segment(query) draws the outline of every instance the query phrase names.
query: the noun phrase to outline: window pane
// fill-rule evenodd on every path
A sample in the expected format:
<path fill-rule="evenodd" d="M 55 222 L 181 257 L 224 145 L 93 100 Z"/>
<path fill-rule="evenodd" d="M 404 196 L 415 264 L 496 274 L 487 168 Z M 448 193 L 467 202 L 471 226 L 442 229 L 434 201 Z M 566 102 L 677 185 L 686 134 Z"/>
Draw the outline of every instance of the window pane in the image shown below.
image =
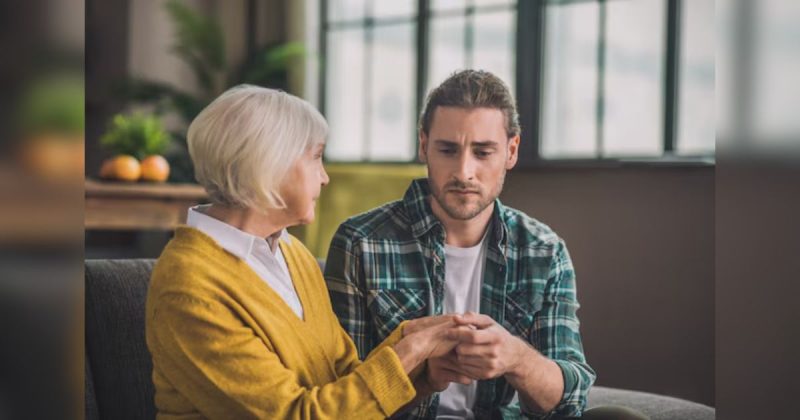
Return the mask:
<path fill-rule="evenodd" d="M 489 6 L 504 5 L 515 5 L 515 1 L 511 0 L 473 0 L 474 5 L 477 7 Z"/>
<path fill-rule="evenodd" d="M 369 156 L 371 160 L 409 161 L 414 159 L 416 144 L 414 125 L 415 115 L 416 58 L 415 51 L 415 25 L 408 24 L 375 27 L 374 35 L 371 102 L 369 108 L 371 112 L 371 120 L 369 140 Z"/>
<path fill-rule="evenodd" d="M 659 156 L 663 154 L 663 79 L 666 7 L 665 0 L 639 0 L 635 1 L 607 1 L 607 29 L 605 61 L 603 151 L 603 156 Z"/>
<path fill-rule="evenodd" d="M 409 17 L 417 14 L 417 0 L 392 0 L 388 1 L 377 0 L 373 2 L 373 16 L 378 18 L 383 17 Z"/>
<path fill-rule="evenodd" d="M 464 34 L 465 30 L 465 18 L 461 16 L 432 18 L 430 26 L 429 66 L 426 91 L 428 91 L 442 82 L 455 71 L 463 69 L 465 65 Z"/>
<path fill-rule="evenodd" d="M 738 49 L 735 42 L 740 28 L 736 23 L 735 4 L 729 1 L 720 1 L 715 3 L 715 46 L 715 121 L 717 140 L 715 146 L 722 146 L 723 142 L 731 141 L 737 124 L 743 122 L 733 119 L 735 105 L 743 98 L 734 94 L 737 89 L 734 82 L 734 76 L 736 72 L 736 57 Z"/>
<path fill-rule="evenodd" d="M 682 3 L 682 28 L 680 48 L 679 101 L 677 151 L 682 154 L 706 154 L 715 150 L 715 54 L 714 43 L 715 33 L 714 18 L 715 4 L 714 0 L 693 0 Z"/>
<path fill-rule="evenodd" d="M 764 0 L 753 4 L 754 14 L 750 17 L 755 30 L 751 35 L 753 44 L 752 57 L 752 95 L 748 98 L 752 101 L 749 109 L 752 116 L 752 125 L 746 128 L 752 129 L 752 138 L 761 146 L 780 150 L 790 146 L 793 151 L 800 134 L 800 119 L 798 111 L 800 107 L 800 85 L 797 81 L 800 73 L 800 27 L 797 23 L 800 18 L 800 1 Z"/>
<path fill-rule="evenodd" d="M 430 7 L 431 11 L 435 12 L 439 11 L 456 10 L 464 10 L 466 7 L 466 0 L 431 0 Z"/>
<path fill-rule="evenodd" d="M 361 160 L 364 156 L 364 123 L 363 119 L 365 114 L 364 99 L 364 29 L 349 29 L 328 32 L 326 80 L 326 98 L 325 109 L 330 128 L 329 140 L 326 149 L 326 158 L 333 160 Z"/>
<path fill-rule="evenodd" d="M 328 0 L 328 20 L 333 21 L 352 20 L 363 19 L 365 16 L 365 0 Z"/>
<path fill-rule="evenodd" d="M 473 68 L 490 71 L 507 83 L 513 93 L 515 85 L 514 76 L 514 47 L 516 24 L 516 13 L 512 11 L 489 13 L 479 13 L 474 16 L 474 50 L 472 64 Z"/>
<path fill-rule="evenodd" d="M 598 45 L 597 41 L 599 8 L 597 3 L 589 2 L 562 6 L 554 6 L 546 8 L 546 25 L 543 91 L 544 96 L 541 113 L 543 123 L 542 134 L 541 155 L 546 158 L 589 157 L 596 154 L 596 119 L 597 65 Z"/>

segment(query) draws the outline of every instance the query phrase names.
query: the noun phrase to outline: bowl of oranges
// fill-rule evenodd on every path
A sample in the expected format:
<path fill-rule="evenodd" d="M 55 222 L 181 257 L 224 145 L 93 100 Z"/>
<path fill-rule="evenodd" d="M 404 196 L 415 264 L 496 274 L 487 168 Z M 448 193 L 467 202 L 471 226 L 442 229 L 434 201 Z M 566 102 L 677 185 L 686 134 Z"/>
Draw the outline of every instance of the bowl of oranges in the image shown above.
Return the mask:
<path fill-rule="evenodd" d="M 153 115 L 135 113 L 130 115 L 118 114 L 112 119 L 109 129 L 101 138 L 101 144 L 114 155 L 102 162 L 99 172 L 100 177 L 106 180 L 111 180 L 129 182 L 167 182 L 170 172 L 170 166 L 164 154 L 172 141 L 170 134 L 165 130 L 160 119 Z"/>

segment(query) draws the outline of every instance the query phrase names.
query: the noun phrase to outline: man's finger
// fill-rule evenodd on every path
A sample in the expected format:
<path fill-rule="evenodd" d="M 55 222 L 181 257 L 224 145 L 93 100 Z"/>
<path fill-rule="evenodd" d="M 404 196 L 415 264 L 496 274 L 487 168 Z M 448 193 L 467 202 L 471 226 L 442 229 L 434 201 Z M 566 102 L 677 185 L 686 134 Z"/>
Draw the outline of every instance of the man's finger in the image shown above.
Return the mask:
<path fill-rule="evenodd" d="M 454 349 L 455 353 L 459 362 L 465 357 L 492 357 L 492 347 L 488 345 L 482 344 L 462 344 L 457 345 Z"/>
<path fill-rule="evenodd" d="M 451 338 L 457 340 L 462 343 L 471 344 L 486 344 L 495 343 L 496 337 L 493 331 L 485 330 L 475 330 L 459 328 L 459 329 L 452 330 Z"/>
<path fill-rule="evenodd" d="M 465 373 L 476 370 L 483 370 L 492 366 L 490 364 L 487 358 L 476 356 L 463 356 L 459 361 L 459 369 Z"/>
<path fill-rule="evenodd" d="M 456 323 L 463 325 L 469 324 L 474 326 L 480 329 L 490 327 L 495 324 L 494 320 L 490 317 L 486 315 L 480 314 L 473 312 L 466 312 L 465 314 L 457 316 L 454 319 Z"/>
<path fill-rule="evenodd" d="M 443 367 L 442 371 L 444 374 L 445 380 L 449 382 L 455 382 L 466 385 L 472 382 L 474 379 L 463 373 L 462 372 L 449 369 L 444 369 Z"/>

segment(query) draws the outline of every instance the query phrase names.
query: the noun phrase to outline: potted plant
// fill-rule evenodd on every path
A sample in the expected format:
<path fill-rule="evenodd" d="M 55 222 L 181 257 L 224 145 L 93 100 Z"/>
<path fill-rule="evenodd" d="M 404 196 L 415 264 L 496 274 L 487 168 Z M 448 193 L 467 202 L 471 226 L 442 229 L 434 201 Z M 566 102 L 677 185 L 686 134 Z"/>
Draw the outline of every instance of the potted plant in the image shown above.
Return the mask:
<path fill-rule="evenodd" d="M 119 114 L 113 117 L 108 130 L 100 139 L 102 145 L 113 153 L 113 157 L 103 162 L 100 171 L 101 178 L 128 181 L 136 181 L 140 180 L 158 182 L 164 182 L 169 178 L 170 167 L 164 156 L 172 141 L 172 137 L 165 129 L 160 118 L 154 115 L 139 113 L 126 114 Z"/>

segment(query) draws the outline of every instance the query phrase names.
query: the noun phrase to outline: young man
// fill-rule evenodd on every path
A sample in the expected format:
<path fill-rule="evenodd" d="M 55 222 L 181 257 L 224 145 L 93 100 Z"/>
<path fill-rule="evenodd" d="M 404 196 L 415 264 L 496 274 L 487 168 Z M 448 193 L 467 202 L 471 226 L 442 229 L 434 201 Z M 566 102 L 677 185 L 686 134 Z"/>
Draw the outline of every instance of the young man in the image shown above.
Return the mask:
<path fill-rule="evenodd" d="M 462 313 L 473 326 L 460 332 L 460 343 L 449 355 L 428 362 L 426 375 L 417 383 L 418 405 L 408 408 L 409 418 L 461 418 L 578 417 L 582 415 L 595 374 L 585 360 L 578 326 L 575 275 L 565 244 L 550 228 L 517 210 L 502 205 L 498 199 L 507 171 L 517 163 L 520 129 L 514 100 L 502 81 L 488 72 L 468 70 L 454 74 L 430 93 L 419 126 L 419 157 L 428 167 L 428 178 L 413 181 L 403 199 L 351 218 L 340 226 L 330 246 L 325 273 L 335 312 L 363 358 L 402 321 L 428 315 Z"/>

